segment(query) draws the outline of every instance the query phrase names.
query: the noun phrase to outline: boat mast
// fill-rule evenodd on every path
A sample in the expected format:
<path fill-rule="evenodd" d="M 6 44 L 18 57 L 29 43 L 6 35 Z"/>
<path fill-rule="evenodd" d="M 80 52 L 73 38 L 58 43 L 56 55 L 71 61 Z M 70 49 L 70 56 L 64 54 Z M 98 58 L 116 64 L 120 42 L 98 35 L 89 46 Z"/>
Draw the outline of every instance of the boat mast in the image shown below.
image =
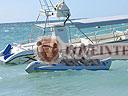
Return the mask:
<path fill-rule="evenodd" d="M 71 21 L 69 22 L 76 27 L 79 31 L 80 32 L 90 41 L 91 41 L 92 44 L 95 44 L 93 42 L 81 29 L 70 19 L 69 18 L 71 14 L 70 15 L 70 10 L 67 5 L 66 5 L 64 0 L 60 0 L 62 1 L 55 6 L 53 4 L 51 1 L 51 0 L 46 1 L 48 0 L 43 0 L 43 5 L 41 1 L 42 0 L 39 0 L 41 8 L 41 13 L 45 14 L 46 17 L 44 31 L 44 36 L 45 34 L 45 33 L 48 21 L 49 17 L 54 15 L 55 11 L 58 18 L 64 17 L 65 18 L 66 18 L 64 22 L 64 27 L 67 21 Z M 40 16 L 40 14 L 37 19 L 38 20 Z M 52 10 L 51 8 L 52 6 Z"/>
<path fill-rule="evenodd" d="M 45 26 L 43 31 L 44 35 L 43 33 L 44 36 L 46 32 L 46 29 L 49 17 L 54 15 L 54 13 L 51 8 L 52 6 L 53 8 L 53 5 L 51 1 L 49 0 L 49 2 L 45 0 L 42 1 L 40 0 L 39 1 L 41 8 L 40 12 L 37 18 L 37 22 L 41 14 L 45 15 L 46 17 L 45 22 Z"/>

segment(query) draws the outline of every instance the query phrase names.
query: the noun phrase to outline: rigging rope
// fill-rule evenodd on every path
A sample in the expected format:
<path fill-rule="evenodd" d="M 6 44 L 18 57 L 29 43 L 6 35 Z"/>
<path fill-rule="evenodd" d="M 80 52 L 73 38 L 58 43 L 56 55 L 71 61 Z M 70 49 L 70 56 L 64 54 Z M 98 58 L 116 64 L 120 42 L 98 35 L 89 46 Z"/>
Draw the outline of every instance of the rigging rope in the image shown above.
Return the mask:
<path fill-rule="evenodd" d="M 44 30 L 44 34 L 43 34 L 44 36 L 46 32 L 46 28 L 48 20 L 48 15 L 46 18 Z"/>
<path fill-rule="evenodd" d="M 73 23 L 72 20 L 68 19 L 71 23 L 72 24 L 79 30 L 82 34 L 94 44 L 94 42 L 82 31 L 81 30 L 78 26 Z"/>
<path fill-rule="evenodd" d="M 49 11 L 50 11 L 49 6 L 46 0 L 43 0 Z"/>
<path fill-rule="evenodd" d="M 41 8 L 42 10 L 43 8 L 43 6 L 41 0 L 39 0 L 39 1 Z"/>
<path fill-rule="evenodd" d="M 53 4 L 51 1 L 52 0 L 49 0 L 50 3 L 55 10 L 55 8 Z"/>

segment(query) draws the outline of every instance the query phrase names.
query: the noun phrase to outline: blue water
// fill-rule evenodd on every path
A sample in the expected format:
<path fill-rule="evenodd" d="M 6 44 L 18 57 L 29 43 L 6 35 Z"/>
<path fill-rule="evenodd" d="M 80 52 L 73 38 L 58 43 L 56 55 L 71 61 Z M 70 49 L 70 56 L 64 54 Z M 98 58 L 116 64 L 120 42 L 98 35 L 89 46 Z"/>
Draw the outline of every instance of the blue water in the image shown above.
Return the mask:
<path fill-rule="evenodd" d="M 128 61 L 123 61 L 115 60 L 117 61 L 113 61 L 112 65 L 109 71 L 89 71 L 85 70 L 79 71 L 69 71 L 57 72 L 41 73 L 37 73 L 27 74 L 24 69 L 27 65 L 28 64 L 16 65 L 0 65 L 0 96 L 128 96 Z M 5 45 L 9 43 L 15 42 L 26 41 L 28 40 L 29 36 L 32 36 L 36 41 L 36 36 L 41 36 L 39 35 L 43 33 L 42 32 L 41 30 L 37 28 L 32 29 L 34 25 L 31 23 L 29 24 L 16 24 L 0 25 L 0 49 L 4 48 Z M 81 29 L 86 31 L 87 32 L 94 31 L 99 29 L 92 28 L 90 29 Z M 102 26 L 102 28 L 98 30 L 102 29 L 106 29 L 103 27 L 108 27 L 106 26 Z M 121 30 L 126 30 L 124 29 L 118 29 Z"/>

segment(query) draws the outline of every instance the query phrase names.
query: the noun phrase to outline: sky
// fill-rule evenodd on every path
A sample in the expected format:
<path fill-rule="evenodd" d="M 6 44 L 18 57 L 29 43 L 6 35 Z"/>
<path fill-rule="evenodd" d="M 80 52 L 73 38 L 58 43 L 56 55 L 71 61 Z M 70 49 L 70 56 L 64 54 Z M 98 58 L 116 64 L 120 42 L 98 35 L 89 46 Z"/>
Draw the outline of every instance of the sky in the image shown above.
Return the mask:
<path fill-rule="evenodd" d="M 65 1 L 69 7 L 71 11 L 71 18 L 88 18 L 103 17 L 107 16 L 124 15 L 128 15 L 128 0 L 65 0 Z M 20 22 L 35 21 L 39 13 L 40 8 L 39 1 L 37 0 L 0 0 L 0 23 Z M 50 1 L 56 2 L 59 0 L 52 0 Z"/>

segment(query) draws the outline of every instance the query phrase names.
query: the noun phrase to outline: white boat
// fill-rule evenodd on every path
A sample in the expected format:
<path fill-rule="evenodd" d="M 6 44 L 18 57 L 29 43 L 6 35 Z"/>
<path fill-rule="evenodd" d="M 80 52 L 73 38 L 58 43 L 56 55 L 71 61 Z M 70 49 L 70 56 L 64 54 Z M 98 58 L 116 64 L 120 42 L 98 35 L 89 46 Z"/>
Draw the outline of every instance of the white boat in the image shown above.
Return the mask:
<path fill-rule="evenodd" d="M 29 64 L 26 69 L 26 72 L 31 73 L 31 72 L 42 71 L 55 71 L 72 70 L 80 70 L 84 69 L 91 70 L 109 70 L 109 69 L 111 65 L 111 61 L 110 57 L 102 60 L 98 59 L 91 59 L 83 53 L 85 52 L 84 48 L 86 44 L 87 47 L 90 43 L 93 43 L 90 38 L 85 35 L 78 27 L 78 29 L 86 38 L 87 39 L 83 38 L 81 39 L 84 40 L 79 43 L 72 43 L 69 35 L 69 31 L 68 31 L 66 26 L 66 21 L 69 20 L 70 14 L 69 8 L 67 6 L 64 1 L 56 5 L 56 8 L 53 9 L 58 9 L 56 13 L 57 13 L 57 16 L 66 18 L 64 23 L 63 24 L 59 23 L 55 24 L 55 22 L 53 25 L 47 22 L 44 25 L 44 36 L 38 40 L 36 44 L 37 46 L 36 51 L 37 61 Z M 49 35 L 45 35 L 48 33 L 49 31 Z M 45 12 L 47 13 L 46 9 Z M 47 11 L 50 12 L 52 11 Z M 72 21 L 71 22 L 73 25 Z M 49 29 L 48 31 L 46 30 Z M 89 41 L 91 42 L 86 42 Z M 47 14 L 46 15 L 47 17 Z"/>
<path fill-rule="evenodd" d="M 35 45 L 35 43 L 31 43 L 27 44 L 22 44 L 24 45 L 18 44 L 11 44 L 13 45 L 9 44 L 0 52 L 0 62 L 4 64 L 8 64 L 6 63 L 11 64 L 24 64 L 26 62 L 30 62 L 34 60 L 35 60 L 34 57 L 34 50 L 33 49 Z"/>

